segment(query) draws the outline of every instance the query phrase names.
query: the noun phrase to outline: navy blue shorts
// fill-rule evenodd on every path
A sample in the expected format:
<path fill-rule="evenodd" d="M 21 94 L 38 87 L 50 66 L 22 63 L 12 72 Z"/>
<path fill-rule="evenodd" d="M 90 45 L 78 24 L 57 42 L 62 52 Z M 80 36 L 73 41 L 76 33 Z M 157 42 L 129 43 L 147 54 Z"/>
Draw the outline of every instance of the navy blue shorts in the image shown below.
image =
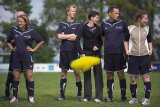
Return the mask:
<path fill-rule="evenodd" d="M 62 69 L 68 70 L 71 69 L 70 65 L 72 61 L 78 58 L 78 53 L 77 52 L 67 51 L 61 51 L 60 54 L 60 58 L 59 67 Z"/>
<path fill-rule="evenodd" d="M 126 62 L 125 57 L 123 53 L 115 53 L 111 54 L 105 54 L 104 57 L 104 69 L 108 71 L 109 72 L 119 71 L 125 69 L 126 67 Z"/>
<path fill-rule="evenodd" d="M 29 70 L 33 70 L 33 62 L 29 60 L 24 61 L 14 60 L 12 64 L 13 69 L 12 67 L 13 70 L 17 70 L 21 72 L 24 72 Z"/>
<path fill-rule="evenodd" d="M 144 56 L 129 56 L 128 63 L 128 73 L 132 75 L 137 75 L 135 76 L 147 74 L 151 72 L 152 72 L 151 66 L 150 63 L 150 59 L 148 55 Z"/>

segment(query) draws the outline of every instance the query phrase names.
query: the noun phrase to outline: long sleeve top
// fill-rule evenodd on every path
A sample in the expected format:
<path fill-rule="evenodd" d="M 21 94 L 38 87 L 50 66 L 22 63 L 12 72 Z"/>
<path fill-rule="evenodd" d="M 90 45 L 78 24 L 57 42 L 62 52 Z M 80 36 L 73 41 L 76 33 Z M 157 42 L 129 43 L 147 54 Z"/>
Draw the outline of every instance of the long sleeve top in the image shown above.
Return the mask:
<path fill-rule="evenodd" d="M 87 24 L 87 23 L 83 25 L 81 29 L 80 35 L 77 37 L 76 42 L 76 46 L 79 53 L 80 54 L 84 54 L 84 51 L 93 51 L 93 47 L 96 46 L 99 48 L 99 52 L 103 43 L 102 40 L 101 30 L 99 26 L 95 25 L 93 27 L 89 27 Z M 83 48 L 82 49 L 80 41 L 82 37 L 82 44 Z"/>

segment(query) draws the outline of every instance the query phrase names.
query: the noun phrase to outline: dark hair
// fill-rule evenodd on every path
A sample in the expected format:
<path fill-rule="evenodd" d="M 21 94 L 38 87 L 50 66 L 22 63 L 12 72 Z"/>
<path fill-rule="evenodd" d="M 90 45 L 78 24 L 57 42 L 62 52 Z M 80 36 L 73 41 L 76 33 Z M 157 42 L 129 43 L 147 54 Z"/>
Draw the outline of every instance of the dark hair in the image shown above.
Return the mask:
<path fill-rule="evenodd" d="M 108 14 L 114 10 L 115 9 L 120 9 L 116 6 L 110 6 L 108 9 Z"/>
<path fill-rule="evenodd" d="M 91 17 L 95 17 L 97 14 L 99 17 L 99 13 L 96 11 L 90 11 L 88 15 L 88 18 L 90 21 Z"/>
<path fill-rule="evenodd" d="M 137 13 L 135 17 L 135 22 L 139 21 L 137 20 L 140 19 L 141 19 L 145 16 L 143 15 L 147 15 L 149 14 L 145 11 L 141 11 L 137 12 Z"/>

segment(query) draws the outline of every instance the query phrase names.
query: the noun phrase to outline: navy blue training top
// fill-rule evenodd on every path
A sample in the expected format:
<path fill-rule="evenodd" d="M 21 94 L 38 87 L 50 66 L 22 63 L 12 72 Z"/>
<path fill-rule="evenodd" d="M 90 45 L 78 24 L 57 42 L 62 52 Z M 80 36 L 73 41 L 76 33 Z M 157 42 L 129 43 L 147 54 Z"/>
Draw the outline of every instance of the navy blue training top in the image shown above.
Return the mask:
<path fill-rule="evenodd" d="M 65 22 L 61 22 L 59 25 L 58 29 L 57 30 L 57 34 L 59 34 L 63 32 L 65 33 L 63 34 L 74 34 L 78 36 L 79 34 L 80 36 L 80 30 L 82 26 L 82 24 L 76 21 L 71 22 L 63 21 Z M 75 41 L 63 40 L 61 42 L 60 51 L 77 51 Z"/>
<path fill-rule="evenodd" d="M 102 32 L 103 37 L 104 35 L 104 49 L 105 53 L 109 53 L 107 54 L 114 53 L 124 53 L 124 39 L 125 35 L 129 35 L 128 26 L 125 22 L 121 20 L 116 20 L 118 21 L 111 22 L 108 20 L 106 21 L 104 21 L 101 26 Z"/>
<path fill-rule="evenodd" d="M 41 36 L 34 31 L 35 30 L 29 27 L 28 27 L 23 31 L 22 31 L 17 27 L 13 27 L 10 32 L 10 33 L 7 38 L 7 42 L 10 43 L 11 43 L 12 40 L 14 40 L 14 44 L 16 48 L 16 50 L 17 51 L 13 52 L 13 60 L 17 60 L 21 61 L 28 60 L 32 60 L 32 52 L 30 52 L 27 50 L 27 46 L 33 47 L 32 46 L 33 41 L 36 41 L 38 43 L 42 42 L 43 40 Z"/>

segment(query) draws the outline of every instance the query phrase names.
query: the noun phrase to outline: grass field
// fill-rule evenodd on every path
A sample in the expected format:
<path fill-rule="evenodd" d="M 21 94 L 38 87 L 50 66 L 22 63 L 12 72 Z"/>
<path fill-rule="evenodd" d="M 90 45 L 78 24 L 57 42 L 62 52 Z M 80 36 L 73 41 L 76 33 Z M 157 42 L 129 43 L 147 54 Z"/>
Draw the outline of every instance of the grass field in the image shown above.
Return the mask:
<path fill-rule="evenodd" d="M 58 101 L 55 99 L 58 95 L 59 97 L 59 87 L 60 73 L 34 73 L 35 87 L 35 101 L 37 101 L 33 104 L 30 104 L 27 100 L 27 95 L 26 91 L 25 86 L 23 75 L 21 77 L 19 93 L 19 103 L 15 104 L 10 104 L 9 101 L 4 101 L 0 100 L 0 107 L 140 107 L 142 106 L 141 103 L 140 103 L 133 105 L 128 104 L 128 101 L 130 98 L 129 81 L 128 74 L 126 74 L 127 80 L 127 102 L 120 102 L 120 95 L 119 84 L 118 80 L 117 75 L 115 75 L 115 79 L 114 96 L 114 102 L 111 103 L 107 102 L 96 103 L 92 101 L 87 103 L 80 102 L 76 101 L 75 97 L 76 93 L 75 84 L 75 79 L 73 73 L 68 73 L 68 77 L 66 93 L 66 100 L 64 101 Z M 152 86 L 151 103 L 152 104 L 146 107 L 160 107 L 160 73 L 153 73 L 151 74 Z M 4 95 L 4 90 L 7 73 L 0 73 L 0 96 Z M 138 83 L 138 92 L 137 96 L 139 101 L 143 98 L 144 92 L 143 93 L 144 88 L 143 87 L 143 83 L 140 77 L 139 76 Z M 106 76 L 104 72 L 104 97 L 108 96 L 107 95 L 106 90 Z M 94 97 L 94 88 L 94 84 L 93 87 L 93 99 Z M 83 74 L 81 74 L 82 78 L 82 82 L 83 80 Z"/>

